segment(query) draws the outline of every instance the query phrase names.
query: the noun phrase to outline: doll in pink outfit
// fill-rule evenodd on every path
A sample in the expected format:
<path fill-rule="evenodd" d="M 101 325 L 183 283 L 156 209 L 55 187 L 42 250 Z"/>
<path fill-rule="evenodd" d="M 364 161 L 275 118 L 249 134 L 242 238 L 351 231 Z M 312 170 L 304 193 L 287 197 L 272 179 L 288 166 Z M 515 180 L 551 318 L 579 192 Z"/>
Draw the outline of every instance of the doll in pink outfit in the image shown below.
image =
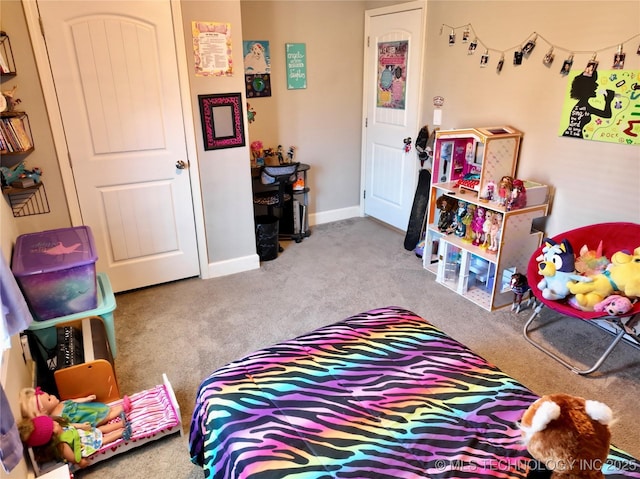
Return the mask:
<path fill-rule="evenodd" d="M 472 222 L 471 226 L 474 233 L 474 239 L 472 245 L 478 246 L 483 243 L 484 240 L 483 227 L 485 219 L 485 209 L 481 207 L 477 207 L 475 211 L 475 215 Z"/>

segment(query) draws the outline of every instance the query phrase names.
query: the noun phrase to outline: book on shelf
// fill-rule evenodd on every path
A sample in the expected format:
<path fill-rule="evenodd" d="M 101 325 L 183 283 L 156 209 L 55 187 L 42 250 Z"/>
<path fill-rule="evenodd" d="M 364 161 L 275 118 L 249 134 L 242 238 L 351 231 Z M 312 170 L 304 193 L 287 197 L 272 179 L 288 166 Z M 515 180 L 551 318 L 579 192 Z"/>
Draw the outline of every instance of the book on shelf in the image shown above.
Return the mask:
<path fill-rule="evenodd" d="M 13 117 L 9 119 L 10 123 L 17 137 L 22 150 L 27 150 L 33 147 L 30 137 L 27 133 L 24 122 L 23 118 Z"/>

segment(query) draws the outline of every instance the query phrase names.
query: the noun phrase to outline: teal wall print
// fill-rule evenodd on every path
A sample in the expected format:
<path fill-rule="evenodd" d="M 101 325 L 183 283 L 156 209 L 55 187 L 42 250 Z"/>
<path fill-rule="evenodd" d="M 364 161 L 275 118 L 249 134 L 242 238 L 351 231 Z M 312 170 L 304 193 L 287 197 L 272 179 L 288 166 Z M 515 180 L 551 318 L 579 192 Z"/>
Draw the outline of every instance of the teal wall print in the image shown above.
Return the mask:
<path fill-rule="evenodd" d="M 306 89 L 307 85 L 307 73 L 306 69 L 307 65 L 306 48 L 306 44 L 302 43 L 287 43 L 286 48 L 287 89 Z"/>

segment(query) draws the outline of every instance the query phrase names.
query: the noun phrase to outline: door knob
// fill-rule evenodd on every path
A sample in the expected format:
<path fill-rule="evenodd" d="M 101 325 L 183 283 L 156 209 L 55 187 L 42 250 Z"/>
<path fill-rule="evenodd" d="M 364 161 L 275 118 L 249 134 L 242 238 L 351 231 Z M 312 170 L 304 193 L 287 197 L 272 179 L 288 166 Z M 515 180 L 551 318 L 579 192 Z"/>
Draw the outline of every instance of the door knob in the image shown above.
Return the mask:
<path fill-rule="evenodd" d="M 187 163 L 186 162 L 182 160 L 178 160 L 175 165 L 177 169 L 179 169 L 181 170 L 186 168 L 187 167 Z"/>

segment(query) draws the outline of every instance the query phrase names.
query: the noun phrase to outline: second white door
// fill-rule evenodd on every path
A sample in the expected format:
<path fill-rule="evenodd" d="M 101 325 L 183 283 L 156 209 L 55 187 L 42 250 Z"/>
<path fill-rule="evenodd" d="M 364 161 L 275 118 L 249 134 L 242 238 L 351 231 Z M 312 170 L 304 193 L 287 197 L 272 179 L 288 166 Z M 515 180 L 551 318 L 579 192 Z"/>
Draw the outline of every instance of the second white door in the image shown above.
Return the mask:
<path fill-rule="evenodd" d="M 413 143 L 419 131 L 420 99 L 422 68 L 424 17 L 424 5 L 417 2 L 388 8 L 366 11 L 365 40 L 365 71 L 364 98 L 366 121 L 363 136 L 364 170 L 364 213 L 402 230 L 406 230 L 414 197 L 419 163 L 413 150 Z M 404 141 L 411 137 L 412 150 L 406 153 Z"/>

